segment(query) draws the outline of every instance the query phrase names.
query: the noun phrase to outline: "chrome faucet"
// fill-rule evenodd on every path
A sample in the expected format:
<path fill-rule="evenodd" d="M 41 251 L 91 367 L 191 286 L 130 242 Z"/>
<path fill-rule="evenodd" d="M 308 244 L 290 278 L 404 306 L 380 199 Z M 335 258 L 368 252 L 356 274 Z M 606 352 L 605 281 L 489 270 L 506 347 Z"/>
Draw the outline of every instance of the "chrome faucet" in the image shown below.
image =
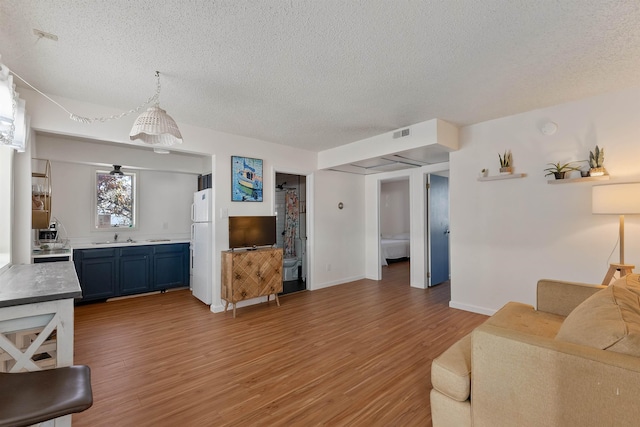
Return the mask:
<path fill-rule="evenodd" d="M 117 242 L 118 236 L 118 235 L 116 232 L 114 235 L 114 242 Z"/>

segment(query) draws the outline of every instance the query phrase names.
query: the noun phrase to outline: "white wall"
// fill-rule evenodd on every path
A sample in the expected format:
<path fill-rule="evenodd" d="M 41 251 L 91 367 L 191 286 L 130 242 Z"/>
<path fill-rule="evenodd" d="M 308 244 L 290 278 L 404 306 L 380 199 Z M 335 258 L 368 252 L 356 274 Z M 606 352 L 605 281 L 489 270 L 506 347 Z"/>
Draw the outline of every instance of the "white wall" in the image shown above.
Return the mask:
<path fill-rule="evenodd" d="M 113 146 L 88 140 L 82 140 L 46 135 L 37 135 L 35 146 L 39 158 L 51 159 L 52 207 L 52 216 L 62 223 L 72 243 L 112 240 L 114 230 L 95 230 L 93 219 L 95 191 L 94 175 L 96 170 L 110 170 L 112 164 L 123 164 L 123 170 L 137 173 L 137 226 L 135 230 L 118 229 L 119 239 L 124 240 L 130 237 L 135 240 L 154 238 L 188 239 L 190 234 L 190 210 L 193 192 L 197 190 L 197 176 L 204 168 L 202 157 L 171 154 L 163 155 L 129 146 Z M 192 172 L 175 172 L 175 170 Z"/>
<path fill-rule="evenodd" d="M 197 189 L 197 175 L 167 172 L 145 171 L 137 171 L 137 215 L 138 225 L 136 229 L 96 230 L 94 226 L 93 215 L 95 192 L 94 175 L 97 168 L 93 166 L 53 161 L 52 166 L 52 215 L 63 224 L 72 242 L 97 241 L 112 240 L 114 232 L 118 232 L 120 241 L 130 237 L 134 240 L 156 238 L 188 239 L 190 234 L 190 207 L 193 200 L 193 194 Z"/>
<path fill-rule="evenodd" d="M 549 185 L 543 171 L 548 162 L 584 160 L 597 144 L 605 149 L 605 166 L 611 176 L 610 182 L 640 181 L 640 88 L 596 97 L 482 123 L 461 130 L 461 149 L 451 154 L 450 188 L 452 273 L 451 307 L 491 314 L 508 301 L 519 301 L 535 305 L 536 280 L 544 278 L 601 283 L 609 263 L 618 261 L 617 251 L 610 257 L 617 240 L 618 217 L 591 214 L 591 183 Z M 526 178 L 499 181 L 477 182 L 477 174 L 483 168 L 489 168 L 491 175 L 495 175 L 499 169 L 498 155 L 506 149 L 512 149 L 516 173 L 527 173 Z M 625 262 L 640 265 L 640 216 L 626 216 Z M 558 124 L 558 132 L 551 136 L 544 136 L 539 130 L 543 123 L 550 120 Z"/>
<path fill-rule="evenodd" d="M 11 264 L 27 264 L 31 262 L 32 244 L 31 246 L 32 234 L 31 226 L 32 222 L 31 208 L 32 204 L 31 167 L 31 149 L 33 144 L 34 136 L 32 132 L 28 132 L 25 152 L 14 154 L 13 172 L 14 176 L 13 215 L 13 230 L 11 238 L 12 249 L 11 253 L 12 257 Z"/>
<path fill-rule="evenodd" d="M 382 182 L 380 190 L 380 232 L 382 236 L 391 236 L 403 233 L 408 233 L 410 230 L 410 216 L 409 203 L 410 199 L 409 186 L 409 179 L 401 179 L 403 180 Z"/>
<path fill-rule="evenodd" d="M 328 171 L 318 171 L 313 175 L 314 195 L 311 227 L 310 232 L 313 237 L 314 245 L 311 256 L 312 262 L 310 266 L 314 279 L 310 285 L 310 289 L 317 289 L 353 280 L 364 278 L 365 266 L 365 252 L 362 247 L 365 238 L 364 211 L 364 176 Z M 343 202 L 343 209 L 338 208 L 339 202 Z"/>

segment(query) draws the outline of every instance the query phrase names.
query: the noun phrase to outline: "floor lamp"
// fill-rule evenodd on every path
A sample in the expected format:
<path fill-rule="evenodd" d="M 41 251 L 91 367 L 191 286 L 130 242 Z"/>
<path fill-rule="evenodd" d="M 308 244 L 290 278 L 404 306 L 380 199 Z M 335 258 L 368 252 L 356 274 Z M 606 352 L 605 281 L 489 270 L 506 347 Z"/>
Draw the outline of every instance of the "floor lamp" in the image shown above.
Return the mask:
<path fill-rule="evenodd" d="M 592 187 L 592 214 L 611 214 L 619 215 L 619 220 L 620 260 L 618 264 L 611 264 L 602 284 L 608 286 L 616 271 L 620 271 L 620 278 L 632 272 L 635 265 L 625 264 L 624 259 L 624 215 L 633 214 L 640 214 L 640 183 L 626 183 L 622 184 L 602 185 Z"/>

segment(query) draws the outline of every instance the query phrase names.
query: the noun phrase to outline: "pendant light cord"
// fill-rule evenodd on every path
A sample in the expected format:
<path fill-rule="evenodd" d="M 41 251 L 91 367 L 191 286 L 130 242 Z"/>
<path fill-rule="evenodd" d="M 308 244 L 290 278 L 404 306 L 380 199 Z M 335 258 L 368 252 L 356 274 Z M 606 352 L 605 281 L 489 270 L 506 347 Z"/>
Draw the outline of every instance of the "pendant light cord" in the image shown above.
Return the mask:
<path fill-rule="evenodd" d="M 88 124 L 94 122 L 104 122 L 112 120 L 116 120 L 128 115 L 139 112 L 141 110 L 146 106 L 154 102 L 157 104 L 159 103 L 160 89 L 161 91 L 159 72 L 156 70 L 157 84 L 156 93 L 147 100 L 147 101 L 135 108 L 119 114 L 106 117 L 102 117 L 90 118 L 77 115 L 71 112 L 62 105 L 32 85 L 14 71 L 9 69 L 10 72 L 32 89 L 50 101 L 69 114 L 70 118 L 78 122 Z"/>

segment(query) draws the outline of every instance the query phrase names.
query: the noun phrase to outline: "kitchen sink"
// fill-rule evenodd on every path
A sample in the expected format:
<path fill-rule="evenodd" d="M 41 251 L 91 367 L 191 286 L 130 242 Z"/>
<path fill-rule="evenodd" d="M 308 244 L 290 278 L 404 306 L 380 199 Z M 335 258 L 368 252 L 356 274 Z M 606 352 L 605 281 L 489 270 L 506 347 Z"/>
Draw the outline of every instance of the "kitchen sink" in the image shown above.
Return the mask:
<path fill-rule="evenodd" d="M 125 241 L 111 241 L 95 242 L 92 244 L 97 245 L 107 245 L 112 244 L 110 245 L 121 244 L 132 244 L 137 243 L 137 241 L 129 240 Z"/>

